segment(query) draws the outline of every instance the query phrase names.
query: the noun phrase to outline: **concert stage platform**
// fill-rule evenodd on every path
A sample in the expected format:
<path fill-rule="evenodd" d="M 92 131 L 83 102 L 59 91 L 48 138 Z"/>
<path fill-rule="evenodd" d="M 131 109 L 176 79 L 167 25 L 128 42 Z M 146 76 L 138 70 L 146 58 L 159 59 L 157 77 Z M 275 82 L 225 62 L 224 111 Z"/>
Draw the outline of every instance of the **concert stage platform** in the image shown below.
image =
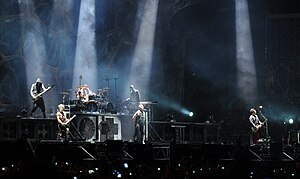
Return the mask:
<path fill-rule="evenodd" d="M 0 140 L 1 150 L 0 154 L 2 170 L 1 175 L 8 176 L 15 175 L 39 178 L 47 176 L 51 178 L 116 178 L 120 177 L 125 178 L 181 178 L 188 177 L 193 178 L 230 177 L 275 178 L 287 178 L 299 176 L 299 146 L 283 146 L 276 143 L 261 144 L 253 146 L 243 143 L 239 145 L 235 143 L 225 144 L 219 136 L 221 125 L 212 123 L 190 123 L 151 121 L 148 125 L 148 137 L 144 144 L 139 144 L 132 142 L 134 129 L 130 116 L 114 114 L 80 114 L 74 119 L 71 131 L 74 137 L 69 141 L 56 140 L 57 124 L 55 118 L 23 118 L 19 117 L 11 118 L 0 118 L 1 132 Z M 22 134 L 26 134 L 27 138 L 21 138 Z"/>

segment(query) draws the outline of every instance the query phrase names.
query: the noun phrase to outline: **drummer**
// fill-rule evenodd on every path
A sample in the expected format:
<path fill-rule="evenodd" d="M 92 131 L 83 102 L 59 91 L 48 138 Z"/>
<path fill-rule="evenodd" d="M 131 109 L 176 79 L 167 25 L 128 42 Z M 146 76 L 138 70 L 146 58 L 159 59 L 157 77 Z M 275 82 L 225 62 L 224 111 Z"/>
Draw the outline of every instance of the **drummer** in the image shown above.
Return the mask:
<path fill-rule="evenodd" d="M 94 94 L 89 88 L 87 84 L 82 85 L 84 86 L 80 86 L 80 88 L 79 88 L 77 96 L 82 100 L 85 102 L 86 102 L 88 101 L 90 96 L 95 96 L 95 92 Z"/>

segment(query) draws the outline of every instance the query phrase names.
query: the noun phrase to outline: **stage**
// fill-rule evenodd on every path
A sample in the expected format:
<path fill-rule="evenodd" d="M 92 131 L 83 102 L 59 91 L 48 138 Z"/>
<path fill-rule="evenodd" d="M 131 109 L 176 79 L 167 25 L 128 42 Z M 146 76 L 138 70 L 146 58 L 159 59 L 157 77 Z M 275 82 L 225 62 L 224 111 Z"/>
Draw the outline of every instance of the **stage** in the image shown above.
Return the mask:
<path fill-rule="evenodd" d="M 1 118 L 0 122 L 1 126 L 1 163 L 4 167 L 2 171 L 3 175 L 25 163 L 29 171 L 35 174 L 38 178 L 48 171 L 52 171 L 53 175 L 69 177 L 92 176 L 116 177 L 120 174 L 127 177 L 131 175 L 135 178 L 153 175 L 161 177 L 167 172 L 173 172 L 175 177 L 217 177 L 250 175 L 254 177 L 271 176 L 285 176 L 296 175 L 299 158 L 299 145 L 284 145 L 270 141 L 265 141 L 257 145 L 253 146 L 238 140 L 233 143 L 226 143 L 221 139 L 222 123 L 201 123 L 157 121 L 152 120 L 147 122 L 144 144 L 133 143 L 134 126 L 130 115 L 119 114 L 81 113 L 72 121 L 71 129 L 72 137 L 69 141 L 56 140 L 57 124 L 55 117 L 43 118 L 13 117 Z M 240 172 L 236 173 L 236 166 Z M 148 169 L 143 171 L 144 167 Z M 127 169 L 124 165 L 128 165 Z"/>

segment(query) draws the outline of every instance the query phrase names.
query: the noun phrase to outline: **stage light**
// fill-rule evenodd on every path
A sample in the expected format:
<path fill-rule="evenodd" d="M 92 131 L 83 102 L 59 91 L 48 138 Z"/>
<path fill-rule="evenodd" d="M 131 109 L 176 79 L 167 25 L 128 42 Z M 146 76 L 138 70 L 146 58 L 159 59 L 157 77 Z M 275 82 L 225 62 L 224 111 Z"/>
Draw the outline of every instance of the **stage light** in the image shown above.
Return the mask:
<path fill-rule="evenodd" d="M 128 163 L 124 163 L 124 168 L 128 168 Z"/>
<path fill-rule="evenodd" d="M 159 166 L 157 169 L 159 172 L 161 170 Z"/>
<path fill-rule="evenodd" d="M 181 112 L 182 113 L 189 116 L 190 117 L 192 117 L 194 115 L 192 111 L 191 111 L 187 109 L 183 108 L 180 110 Z"/>
<path fill-rule="evenodd" d="M 292 118 L 288 120 L 289 122 L 289 124 L 293 124 L 294 120 Z"/>

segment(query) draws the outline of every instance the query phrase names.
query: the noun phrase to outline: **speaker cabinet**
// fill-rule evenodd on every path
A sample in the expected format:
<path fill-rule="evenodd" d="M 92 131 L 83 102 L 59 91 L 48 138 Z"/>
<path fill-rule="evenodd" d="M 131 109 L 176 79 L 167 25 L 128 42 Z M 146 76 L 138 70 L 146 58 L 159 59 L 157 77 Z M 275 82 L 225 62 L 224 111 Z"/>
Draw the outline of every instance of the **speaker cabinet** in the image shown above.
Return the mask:
<path fill-rule="evenodd" d="M 71 133 L 76 139 L 80 139 L 82 138 L 87 141 L 95 141 L 99 140 L 98 118 L 98 116 L 94 115 L 84 114 L 80 115 L 77 115 L 72 121 L 74 125 L 71 124 L 70 129 Z"/>
<path fill-rule="evenodd" d="M 133 116 L 129 115 L 119 115 L 118 118 L 120 119 L 121 123 L 122 140 L 124 141 L 128 141 L 130 142 L 134 141 L 134 137 L 135 129 L 134 123 L 131 118 Z"/>
<path fill-rule="evenodd" d="M 56 139 L 57 123 L 54 119 L 49 120 L 43 119 L 22 119 L 21 126 L 21 135 L 25 135 L 24 134 L 30 138 L 34 139 L 43 140 L 51 140 Z"/>
<path fill-rule="evenodd" d="M 16 119 L 12 118 L 5 118 L 1 120 L 1 140 L 5 140 L 9 141 L 12 140 L 16 140 L 18 137 L 18 123 Z"/>
<path fill-rule="evenodd" d="M 37 139 L 42 140 L 40 139 L 47 140 L 56 139 L 57 123 L 56 121 L 52 121 L 48 120 L 47 121 L 43 120 L 39 121 L 36 121 L 35 125 L 34 134 L 35 137 L 33 138 Z"/>
<path fill-rule="evenodd" d="M 102 142 L 108 140 L 122 140 L 121 127 L 121 123 L 118 117 L 116 116 L 107 115 L 103 115 L 98 117 L 100 118 L 99 120 L 100 140 Z"/>

